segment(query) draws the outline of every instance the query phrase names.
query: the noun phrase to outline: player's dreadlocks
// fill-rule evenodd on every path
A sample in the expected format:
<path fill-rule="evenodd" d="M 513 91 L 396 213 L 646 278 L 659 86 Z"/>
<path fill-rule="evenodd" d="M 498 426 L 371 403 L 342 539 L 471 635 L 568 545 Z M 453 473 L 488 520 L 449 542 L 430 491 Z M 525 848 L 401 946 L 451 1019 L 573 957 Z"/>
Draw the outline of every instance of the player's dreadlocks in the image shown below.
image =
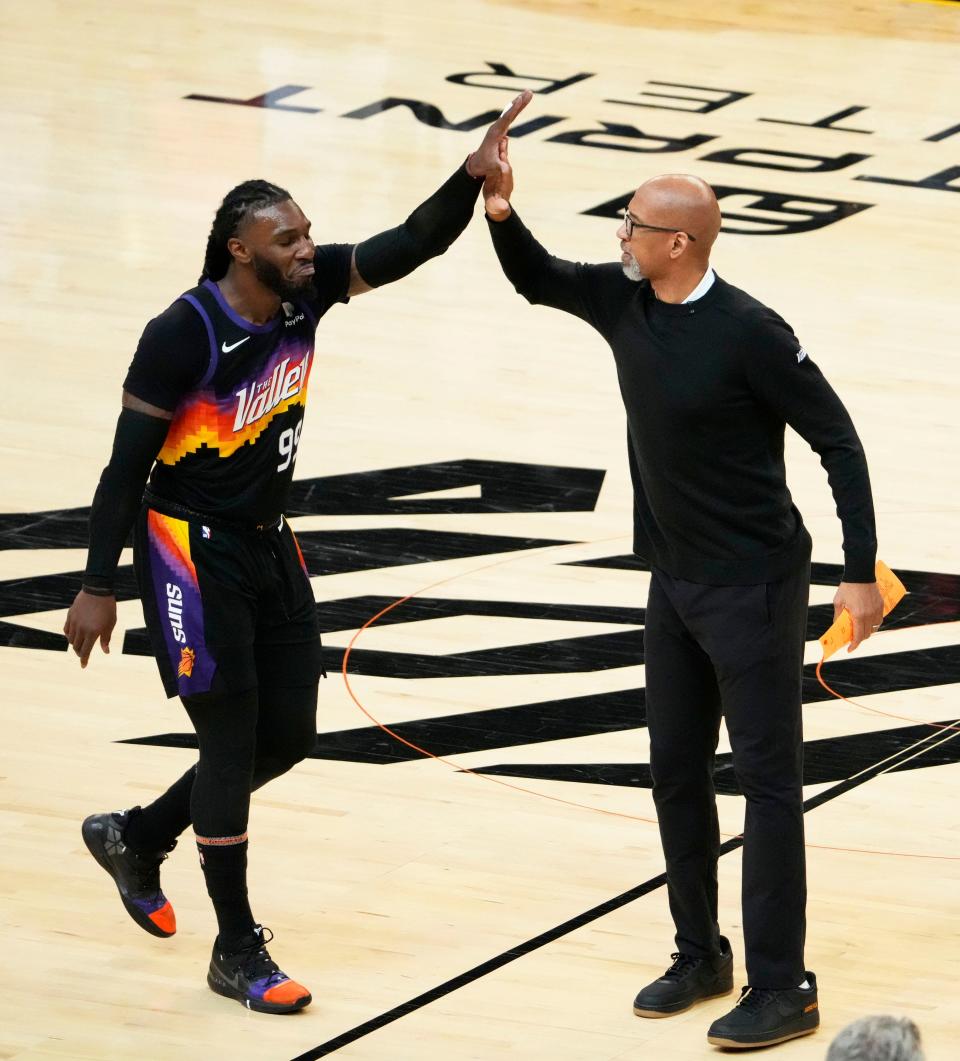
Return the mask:
<path fill-rule="evenodd" d="M 226 274 L 232 257 L 227 247 L 227 241 L 235 235 L 243 221 L 256 211 L 291 198 L 288 191 L 267 181 L 257 179 L 244 182 L 231 190 L 226 196 L 216 213 L 208 239 L 202 273 L 198 282 L 202 283 L 206 279 L 219 280 Z"/>

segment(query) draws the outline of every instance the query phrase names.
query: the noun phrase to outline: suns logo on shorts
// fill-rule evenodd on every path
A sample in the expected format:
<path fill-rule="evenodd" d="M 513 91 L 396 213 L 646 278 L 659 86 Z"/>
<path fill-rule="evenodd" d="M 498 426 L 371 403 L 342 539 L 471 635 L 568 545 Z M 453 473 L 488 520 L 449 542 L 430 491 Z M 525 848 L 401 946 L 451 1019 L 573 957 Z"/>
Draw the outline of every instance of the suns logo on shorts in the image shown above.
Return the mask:
<path fill-rule="evenodd" d="M 167 582 L 166 586 L 167 600 L 167 612 L 173 637 L 176 642 L 183 644 L 187 640 L 183 625 L 183 591 L 179 585 Z"/>
<path fill-rule="evenodd" d="M 178 677 L 191 677 L 196 657 L 195 651 L 188 647 L 181 648 L 181 656 L 178 671 Z"/>

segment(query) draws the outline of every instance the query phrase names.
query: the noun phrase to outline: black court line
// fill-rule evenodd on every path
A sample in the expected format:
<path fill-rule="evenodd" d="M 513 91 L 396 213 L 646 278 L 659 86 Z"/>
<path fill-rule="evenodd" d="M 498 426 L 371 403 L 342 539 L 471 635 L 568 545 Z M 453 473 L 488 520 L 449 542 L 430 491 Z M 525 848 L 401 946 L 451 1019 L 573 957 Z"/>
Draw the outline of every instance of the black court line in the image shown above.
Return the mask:
<path fill-rule="evenodd" d="M 664 886 L 667 874 L 661 873 L 625 892 L 602 903 L 561 924 L 482 963 L 394 1008 L 379 1015 L 292 1059 L 292 1061 L 316 1061 L 477 980 Z M 804 801 L 804 814 L 896 767 L 903 760 L 922 754 L 960 735 L 960 729 L 955 732 L 938 729 L 910 747 L 903 749 L 855 775 Z M 742 846 L 743 838 L 739 836 L 728 840 L 720 846 L 720 857 Z M 960 719 L 950 724 L 960 728 Z"/>

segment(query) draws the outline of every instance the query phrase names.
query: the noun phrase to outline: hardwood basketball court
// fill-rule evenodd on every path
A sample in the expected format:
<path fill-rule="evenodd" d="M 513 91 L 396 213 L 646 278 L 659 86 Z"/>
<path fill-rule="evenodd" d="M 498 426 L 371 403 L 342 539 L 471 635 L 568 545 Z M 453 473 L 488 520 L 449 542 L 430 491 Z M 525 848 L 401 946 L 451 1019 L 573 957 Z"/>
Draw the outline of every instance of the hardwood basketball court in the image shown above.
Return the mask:
<path fill-rule="evenodd" d="M 330 678 L 322 685 L 317 755 L 255 796 L 250 823 L 253 910 L 276 932 L 275 957 L 314 992 L 313 1006 L 288 1020 L 243 1012 L 203 984 L 215 924 L 189 836 L 163 868 L 180 927 L 173 940 L 150 939 L 128 919 L 79 838 L 85 814 L 149 801 L 193 761 L 180 702 L 164 700 L 128 568 L 112 653 L 82 672 L 59 634 L 85 558 L 86 510 L 109 450 L 124 373 L 143 325 L 196 280 L 213 211 L 230 186 L 260 175 L 290 188 L 322 241 L 356 241 L 399 222 L 475 148 L 485 124 L 522 85 L 538 90 L 512 138 L 517 211 L 554 254 L 598 262 L 617 255 L 615 208 L 655 172 L 696 172 L 719 188 L 726 224 L 712 259 L 719 273 L 781 312 L 848 404 L 870 459 L 882 556 L 912 591 L 878 636 L 826 666 L 825 678 L 860 707 L 830 698 L 810 674 L 805 714 L 809 890 L 808 964 L 819 976 L 823 1025 L 818 1035 L 779 1047 L 782 1058 L 821 1059 L 838 1028 L 867 1012 L 908 1014 L 922 1027 L 929 1059 L 955 1055 L 960 915 L 960 571 L 957 553 L 957 249 L 960 178 L 960 3 L 762 4 L 495 2 L 364 4 L 60 5 L 45 1 L 5 12 L 2 110 L 4 392 L 0 580 L 3 711 L 0 1056 L 13 1059 L 492 1059 L 688 1059 L 714 1057 L 705 1030 L 732 1002 L 721 998 L 666 1021 L 641 1021 L 630 1012 L 635 991 L 667 966 L 673 942 L 650 792 L 640 642 L 648 575 L 629 560 L 631 507 L 622 410 L 610 353 L 583 324 L 517 298 L 499 271 L 480 212 L 448 254 L 396 285 L 334 309 L 322 322 L 292 511 L 319 601 Z M 840 525 L 817 457 L 789 438 L 790 486 L 815 540 L 809 664 L 817 662 L 840 558 Z M 720 861 L 722 916 L 743 977 L 736 842 Z M 742 826 L 742 800 L 719 771 L 721 827 L 731 840 Z M 379 622 L 355 635 L 380 610 L 411 594 Z"/>

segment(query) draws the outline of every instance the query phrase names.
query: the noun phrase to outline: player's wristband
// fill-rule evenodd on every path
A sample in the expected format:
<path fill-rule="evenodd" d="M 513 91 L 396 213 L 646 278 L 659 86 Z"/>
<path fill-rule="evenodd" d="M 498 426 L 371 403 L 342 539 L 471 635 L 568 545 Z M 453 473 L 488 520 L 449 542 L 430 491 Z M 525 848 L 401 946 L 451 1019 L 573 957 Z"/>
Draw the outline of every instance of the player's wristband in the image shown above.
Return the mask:
<path fill-rule="evenodd" d="M 91 576 L 87 576 L 81 586 L 82 591 L 90 595 L 98 597 L 110 597 L 115 596 L 115 592 L 112 586 L 91 585 Z"/>

